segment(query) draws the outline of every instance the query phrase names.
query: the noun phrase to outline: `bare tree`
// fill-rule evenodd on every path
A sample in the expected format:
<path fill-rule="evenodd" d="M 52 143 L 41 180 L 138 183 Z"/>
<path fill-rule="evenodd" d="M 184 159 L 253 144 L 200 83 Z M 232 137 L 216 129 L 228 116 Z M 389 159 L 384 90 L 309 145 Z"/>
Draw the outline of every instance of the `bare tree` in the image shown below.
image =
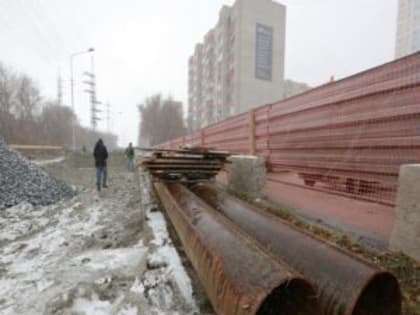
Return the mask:
<path fill-rule="evenodd" d="M 182 103 L 173 100 L 170 98 L 163 102 L 160 113 L 161 123 L 161 127 L 165 127 L 160 129 L 160 136 L 159 143 L 169 140 L 177 138 L 186 134 L 186 129 L 183 118 L 183 110 Z"/>
<path fill-rule="evenodd" d="M 15 118 L 12 113 L 13 107 L 15 102 L 16 94 L 16 84 L 17 80 L 15 75 L 0 62 L 0 135 L 2 135 L 7 142 L 10 139 L 13 133 L 13 129 L 15 124 Z"/>
<path fill-rule="evenodd" d="M 93 144 L 99 138 L 106 140 L 110 148 L 116 147 L 118 138 L 112 134 L 102 133 L 81 127 L 77 121 L 76 115 L 69 107 L 59 106 L 56 102 L 44 101 L 37 85 L 30 77 L 24 74 L 18 75 L 12 70 L 0 63 L 0 138 L 3 138 L 8 143 L 50 145 L 70 146 L 71 142 L 73 124 L 75 124 L 76 131 L 81 142 L 87 145 Z"/>
<path fill-rule="evenodd" d="M 42 125 L 44 137 L 47 140 L 49 144 L 58 145 L 70 146 L 72 143 L 72 131 L 73 123 L 76 119 L 74 112 L 69 107 L 65 106 L 60 106 L 54 102 L 49 102 L 43 109 L 41 114 L 40 121 Z"/>
<path fill-rule="evenodd" d="M 141 118 L 141 123 L 140 134 L 146 139 L 147 139 L 150 144 L 154 145 L 158 140 L 158 135 L 159 133 L 156 124 L 158 122 L 161 108 L 162 104 L 162 97 L 159 93 L 151 97 L 146 99 L 143 105 L 139 107 Z"/>
<path fill-rule="evenodd" d="M 42 99 L 38 88 L 35 84 L 31 78 L 26 75 L 22 75 L 18 81 L 18 88 L 16 97 L 17 101 L 16 107 L 18 118 L 22 120 L 32 120 L 39 109 Z"/>
<path fill-rule="evenodd" d="M 16 78 L 10 70 L 5 67 L 1 62 L 0 64 L 0 110 L 3 114 L 3 112 L 11 113 L 16 90 Z"/>
<path fill-rule="evenodd" d="M 182 103 L 174 101 L 170 98 L 164 99 L 161 94 L 156 94 L 146 99 L 143 105 L 138 106 L 141 122 L 140 121 L 139 139 L 144 138 L 152 146 L 175 138 L 185 134 L 186 130 L 183 118 L 183 112 Z"/>

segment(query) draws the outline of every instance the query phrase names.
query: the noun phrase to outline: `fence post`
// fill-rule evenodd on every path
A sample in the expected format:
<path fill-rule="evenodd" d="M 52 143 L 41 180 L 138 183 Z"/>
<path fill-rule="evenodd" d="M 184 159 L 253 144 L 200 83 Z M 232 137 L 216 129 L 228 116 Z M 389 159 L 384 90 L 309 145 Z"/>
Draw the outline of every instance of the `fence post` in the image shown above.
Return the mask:
<path fill-rule="evenodd" d="M 267 171 L 272 171 L 271 157 L 271 153 L 270 138 L 271 137 L 270 133 L 271 113 L 272 108 L 272 104 L 270 104 L 267 109 L 266 116 L 266 141 L 267 151 L 268 151 L 266 163 L 267 163 Z"/>
<path fill-rule="evenodd" d="M 410 165 L 402 165 L 399 174 L 399 185 L 396 208 L 396 219 L 393 231 L 390 240 L 390 244 L 391 250 L 400 251 L 420 262 L 420 240 L 419 236 L 420 226 L 420 196 L 418 192 L 418 189 L 420 181 L 420 164 L 414 164 Z"/>
<path fill-rule="evenodd" d="M 251 110 L 249 113 L 249 119 L 248 124 L 249 128 L 249 151 L 250 155 L 256 155 L 256 133 L 255 114 L 255 110 Z"/>
<path fill-rule="evenodd" d="M 201 129 L 200 132 L 200 137 L 201 147 L 205 147 L 205 136 L 204 129 Z"/>

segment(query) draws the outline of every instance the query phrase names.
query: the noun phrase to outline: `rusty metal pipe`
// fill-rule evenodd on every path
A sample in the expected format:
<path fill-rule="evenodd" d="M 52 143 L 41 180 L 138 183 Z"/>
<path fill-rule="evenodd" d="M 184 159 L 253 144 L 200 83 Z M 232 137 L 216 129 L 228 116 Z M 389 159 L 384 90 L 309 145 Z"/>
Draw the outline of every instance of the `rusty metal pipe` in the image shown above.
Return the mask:
<path fill-rule="evenodd" d="M 155 182 L 155 189 L 181 241 L 186 253 L 198 275 L 217 314 L 222 315 L 263 315 L 280 314 L 299 315 L 320 314 L 318 304 L 313 287 L 299 275 L 283 263 L 277 261 L 265 252 L 252 240 L 239 231 L 226 219 L 180 184 Z"/>
<path fill-rule="evenodd" d="M 401 294 L 398 282 L 392 274 L 377 267 L 355 256 L 349 252 L 293 226 L 289 223 L 277 217 L 248 204 L 209 184 L 193 186 L 192 191 L 214 208 L 218 210 L 249 235 L 254 238 L 276 257 L 282 260 L 299 272 L 316 286 L 323 314 L 328 315 L 401 315 Z"/>

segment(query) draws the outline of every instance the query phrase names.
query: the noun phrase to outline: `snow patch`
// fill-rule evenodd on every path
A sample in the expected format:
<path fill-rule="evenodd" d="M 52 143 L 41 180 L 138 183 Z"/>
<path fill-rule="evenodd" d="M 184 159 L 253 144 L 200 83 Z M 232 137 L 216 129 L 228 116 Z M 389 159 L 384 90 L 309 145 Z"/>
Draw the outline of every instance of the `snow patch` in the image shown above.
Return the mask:
<path fill-rule="evenodd" d="M 63 155 L 62 157 L 54 158 L 55 159 L 38 160 L 32 160 L 33 163 L 39 166 L 44 166 L 54 164 L 60 163 L 64 161 L 65 159 L 65 157 Z"/>
<path fill-rule="evenodd" d="M 145 248 L 133 250 L 133 248 L 122 248 L 118 249 L 114 249 L 90 251 L 83 253 L 74 260 L 83 265 L 87 268 L 97 270 L 105 270 L 109 272 L 118 271 L 122 274 L 128 275 L 131 274 L 137 270 L 142 270 L 141 265 L 144 264 L 145 258 L 147 251 Z"/>
<path fill-rule="evenodd" d="M 145 291 L 145 288 L 143 284 L 139 278 L 136 278 L 133 284 L 130 289 L 131 292 L 136 293 L 140 295 L 143 295 Z"/>
<path fill-rule="evenodd" d="M 78 298 L 73 302 L 72 311 L 75 312 L 79 312 L 83 313 L 87 315 L 106 315 L 111 314 L 112 308 L 113 305 L 108 301 L 101 301 L 96 294 L 93 294 L 92 298 L 90 299 L 82 298 Z"/>
<path fill-rule="evenodd" d="M 116 315 L 137 315 L 139 310 L 138 309 L 136 306 L 130 305 L 126 305 L 119 311 L 118 312 Z"/>
<path fill-rule="evenodd" d="M 178 289 L 186 303 L 190 305 L 194 308 L 196 308 L 195 302 L 193 296 L 193 291 L 191 281 L 174 246 L 170 240 L 165 219 L 162 213 L 158 212 L 148 212 L 147 216 L 149 220 L 147 221 L 153 232 L 154 236 L 152 243 L 157 246 L 156 250 L 148 256 L 148 266 L 154 268 L 160 268 L 164 270 L 159 272 L 159 277 L 167 277 L 169 282 Z M 146 278 L 148 282 L 154 281 L 153 274 L 148 277 L 150 278 Z"/>

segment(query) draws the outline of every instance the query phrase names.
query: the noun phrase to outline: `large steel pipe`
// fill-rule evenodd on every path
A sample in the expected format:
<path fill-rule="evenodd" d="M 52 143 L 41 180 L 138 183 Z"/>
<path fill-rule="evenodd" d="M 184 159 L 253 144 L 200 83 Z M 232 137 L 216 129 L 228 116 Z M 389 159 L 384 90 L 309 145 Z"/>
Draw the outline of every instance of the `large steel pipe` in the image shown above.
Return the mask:
<path fill-rule="evenodd" d="M 227 220 L 180 184 L 166 184 L 157 182 L 154 185 L 160 199 L 178 235 L 186 253 L 199 277 L 216 312 L 220 315 L 265 315 L 278 314 L 299 315 L 320 314 L 318 304 L 313 287 L 287 266 L 270 256 L 264 251 L 252 240 L 239 231 Z"/>
<path fill-rule="evenodd" d="M 401 315 L 401 293 L 398 282 L 392 274 L 369 263 L 336 246 L 293 226 L 287 222 L 277 217 L 248 204 L 209 184 L 202 184 L 191 188 L 196 194 L 214 208 L 218 210 L 249 235 L 255 239 L 275 256 L 288 264 L 316 286 L 323 314 L 330 315 Z"/>

